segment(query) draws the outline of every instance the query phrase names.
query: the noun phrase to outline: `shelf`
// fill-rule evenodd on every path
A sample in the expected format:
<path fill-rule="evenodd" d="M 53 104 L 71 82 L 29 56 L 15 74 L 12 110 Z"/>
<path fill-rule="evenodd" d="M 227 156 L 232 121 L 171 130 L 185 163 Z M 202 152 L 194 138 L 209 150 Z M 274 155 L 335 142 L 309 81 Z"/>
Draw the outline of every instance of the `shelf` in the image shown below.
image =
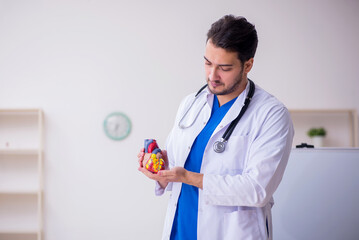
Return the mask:
<path fill-rule="evenodd" d="M 0 195 L 36 195 L 40 192 L 37 190 L 4 190 L 0 189 Z"/>
<path fill-rule="evenodd" d="M 43 222 L 43 113 L 41 109 L 31 108 L 33 109 L 0 109 L 0 209 L 0 240 L 42 240 Z"/>
<path fill-rule="evenodd" d="M 13 232 L 21 230 L 23 233 L 24 229 L 26 232 L 30 231 L 32 232 L 38 229 L 38 225 L 37 220 L 39 216 L 39 211 L 37 200 L 38 202 L 38 197 L 35 195 L 24 195 L 20 196 L 14 195 L 0 195 L 0 232 Z"/>
<path fill-rule="evenodd" d="M 38 149 L 0 149 L 0 155 L 38 155 L 39 151 Z"/>
<path fill-rule="evenodd" d="M 342 147 L 319 147 L 315 148 L 292 148 L 292 151 L 298 152 L 305 151 L 359 151 L 359 148 L 357 147 L 344 148 Z"/>
<path fill-rule="evenodd" d="M 351 109 L 290 109 L 289 111 L 292 113 L 346 113 L 351 114 L 353 110 Z"/>
<path fill-rule="evenodd" d="M 324 147 L 342 147 L 346 148 L 351 147 L 358 147 L 358 117 L 355 109 L 289 109 L 294 126 L 295 132 L 293 143 L 293 147 L 302 143 L 313 144 L 313 140 L 307 136 L 307 131 L 311 128 L 317 128 L 322 127 L 327 130 L 327 135 L 324 140 Z"/>
<path fill-rule="evenodd" d="M 34 108 L 32 109 L 0 109 L 0 113 L 2 114 L 6 113 L 4 114 L 23 114 L 32 113 L 37 114 L 42 111 L 40 110 L 42 109 L 38 109 Z"/>
<path fill-rule="evenodd" d="M 33 229 L 35 230 L 0 230 L 0 234 L 37 234 L 37 229 Z"/>
<path fill-rule="evenodd" d="M 24 232 L 26 233 L 1 233 L 0 231 L 0 240 L 37 240 L 38 238 L 38 233 L 34 232 L 36 233 L 30 232 L 31 233 Z"/>
<path fill-rule="evenodd" d="M 8 113 L 0 112 L 0 122 L 1 120 L 0 129 L 0 149 L 39 149 L 41 145 L 40 139 L 42 132 L 41 130 L 42 126 L 39 118 L 41 117 L 37 114 L 30 112 L 25 112 L 16 113 L 18 112 L 13 112 Z"/>
<path fill-rule="evenodd" d="M 29 155 L 7 154 L 1 154 L 0 157 L 0 191 L 3 192 L 31 192 L 34 190 L 40 189 L 39 176 L 39 164 L 37 155 Z"/>

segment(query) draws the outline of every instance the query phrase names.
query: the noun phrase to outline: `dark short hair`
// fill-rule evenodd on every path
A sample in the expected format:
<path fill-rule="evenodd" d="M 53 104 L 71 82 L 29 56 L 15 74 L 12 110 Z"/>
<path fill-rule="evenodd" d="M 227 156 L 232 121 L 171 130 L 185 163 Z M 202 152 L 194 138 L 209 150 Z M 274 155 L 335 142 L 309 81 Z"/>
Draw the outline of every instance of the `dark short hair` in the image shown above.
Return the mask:
<path fill-rule="evenodd" d="M 211 40 L 214 45 L 221 48 L 231 52 L 237 52 L 239 60 L 243 63 L 248 60 L 254 57 L 258 43 L 258 39 L 257 32 L 254 25 L 250 23 L 243 17 L 236 17 L 232 15 L 226 15 L 217 21 L 213 23 L 210 29 L 207 34 L 207 41 Z"/>

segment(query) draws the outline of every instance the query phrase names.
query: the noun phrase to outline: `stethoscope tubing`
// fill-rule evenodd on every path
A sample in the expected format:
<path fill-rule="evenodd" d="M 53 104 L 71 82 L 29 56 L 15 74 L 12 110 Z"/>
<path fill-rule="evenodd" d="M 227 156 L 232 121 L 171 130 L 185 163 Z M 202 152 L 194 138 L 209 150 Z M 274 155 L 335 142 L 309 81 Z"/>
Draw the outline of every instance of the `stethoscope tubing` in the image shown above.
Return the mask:
<path fill-rule="evenodd" d="M 222 137 L 222 139 L 227 143 L 232 133 L 239 121 L 242 117 L 246 111 L 253 96 L 255 91 L 255 86 L 253 82 L 254 81 L 249 80 L 250 86 L 249 91 L 245 100 L 244 105 L 241 110 L 238 116 L 234 119 L 226 130 Z"/>
<path fill-rule="evenodd" d="M 247 95 L 245 100 L 244 105 L 241 109 L 241 110 L 237 117 L 232 121 L 219 141 L 216 141 L 213 146 L 214 151 L 218 153 L 222 153 L 225 149 L 226 144 L 238 123 L 246 111 L 249 105 L 249 104 L 253 97 L 255 90 L 255 85 L 253 81 L 249 79 L 248 80 L 250 85 L 248 94 Z M 189 126 L 181 126 L 181 123 L 188 113 L 192 107 L 197 98 L 201 93 L 207 86 L 207 84 L 206 84 L 197 92 L 194 99 L 189 107 L 185 113 L 182 117 L 178 124 L 181 129 L 183 129 L 188 128 L 192 126 L 196 120 L 199 114 L 205 105 L 205 104 L 201 107 L 194 120 Z"/>

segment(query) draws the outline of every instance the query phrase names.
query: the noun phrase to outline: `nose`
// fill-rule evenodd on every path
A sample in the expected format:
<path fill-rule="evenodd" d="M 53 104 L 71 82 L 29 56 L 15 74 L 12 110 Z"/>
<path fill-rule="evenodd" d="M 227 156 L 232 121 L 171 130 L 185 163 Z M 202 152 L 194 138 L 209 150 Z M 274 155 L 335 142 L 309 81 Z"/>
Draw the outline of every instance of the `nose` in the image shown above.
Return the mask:
<path fill-rule="evenodd" d="M 218 69 L 216 67 L 212 67 L 210 70 L 208 78 L 210 78 L 208 79 L 212 81 L 216 80 L 220 80 L 219 79 Z"/>

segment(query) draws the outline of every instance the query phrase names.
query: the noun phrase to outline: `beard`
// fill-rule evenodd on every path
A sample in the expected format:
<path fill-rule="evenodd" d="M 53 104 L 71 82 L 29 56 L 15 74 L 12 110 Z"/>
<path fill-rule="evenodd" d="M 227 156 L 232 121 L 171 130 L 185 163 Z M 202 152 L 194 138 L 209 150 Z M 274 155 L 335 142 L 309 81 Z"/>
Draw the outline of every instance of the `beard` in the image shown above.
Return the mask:
<path fill-rule="evenodd" d="M 216 89 L 212 89 L 210 84 L 208 84 L 210 92 L 213 94 L 218 95 L 225 95 L 230 94 L 238 90 L 238 89 L 243 81 L 244 77 L 243 74 L 243 67 L 239 74 L 234 80 L 233 84 L 227 87 L 220 91 L 216 91 Z M 222 82 L 218 81 L 214 81 L 215 83 L 219 84 Z M 207 82 L 207 84 L 210 80 L 208 77 Z"/>

